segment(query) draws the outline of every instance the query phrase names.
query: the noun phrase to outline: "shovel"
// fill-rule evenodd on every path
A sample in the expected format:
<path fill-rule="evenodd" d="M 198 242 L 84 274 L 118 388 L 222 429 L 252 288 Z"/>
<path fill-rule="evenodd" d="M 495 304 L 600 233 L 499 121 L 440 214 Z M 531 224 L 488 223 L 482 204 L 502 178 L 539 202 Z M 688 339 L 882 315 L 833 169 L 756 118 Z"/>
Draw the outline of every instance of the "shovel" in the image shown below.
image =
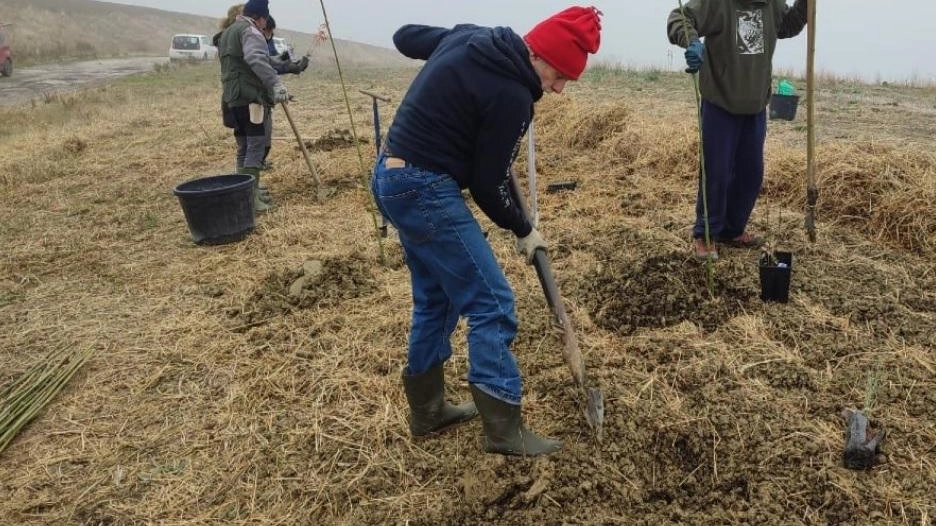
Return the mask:
<path fill-rule="evenodd" d="M 533 263 L 548 304 L 556 322 L 563 332 L 563 356 L 570 369 L 573 379 L 585 398 L 586 406 L 584 410 L 584 415 L 589 426 L 595 433 L 598 439 L 602 439 L 602 428 L 604 417 L 604 395 L 597 387 L 589 387 L 584 361 L 571 320 L 566 311 L 561 295 L 554 279 L 549 258 L 545 250 L 539 249 L 534 254 Z M 530 217 L 516 178 L 511 169 L 510 174 L 510 183 L 523 215 Z"/>

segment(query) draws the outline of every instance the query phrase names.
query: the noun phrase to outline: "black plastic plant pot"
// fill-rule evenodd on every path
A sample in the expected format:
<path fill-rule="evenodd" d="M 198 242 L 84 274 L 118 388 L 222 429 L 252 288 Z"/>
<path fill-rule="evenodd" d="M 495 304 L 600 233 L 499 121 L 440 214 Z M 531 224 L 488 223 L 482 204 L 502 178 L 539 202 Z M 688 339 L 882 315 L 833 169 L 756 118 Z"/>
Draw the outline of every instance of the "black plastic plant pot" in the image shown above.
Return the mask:
<path fill-rule="evenodd" d="M 791 121 L 795 119 L 799 100 L 799 96 L 795 95 L 787 95 L 773 94 L 771 97 L 769 115 L 770 119 L 777 120 L 777 119 Z"/>
<path fill-rule="evenodd" d="M 200 245 L 217 245 L 235 242 L 244 239 L 255 227 L 255 215 L 253 197 L 255 176 L 247 174 L 228 174 L 201 178 L 183 183 L 175 187 L 174 193 L 178 198 L 184 213 L 193 241 Z"/>
<path fill-rule="evenodd" d="M 764 253 L 760 260 L 759 271 L 761 290 L 761 299 L 766 302 L 771 301 L 788 303 L 793 261 L 792 252 L 773 252 L 772 257 Z"/>

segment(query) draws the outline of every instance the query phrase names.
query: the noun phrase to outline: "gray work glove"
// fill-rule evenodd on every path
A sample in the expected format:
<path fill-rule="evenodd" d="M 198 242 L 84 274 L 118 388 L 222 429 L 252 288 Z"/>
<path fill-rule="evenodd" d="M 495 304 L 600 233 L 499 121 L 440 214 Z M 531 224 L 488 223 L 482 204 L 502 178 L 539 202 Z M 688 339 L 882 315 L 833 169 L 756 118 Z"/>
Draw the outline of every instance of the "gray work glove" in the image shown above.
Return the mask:
<path fill-rule="evenodd" d="M 306 70 L 309 64 L 309 61 L 308 57 L 303 57 L 298 61 L 291 62 L 287 68 L 287 72 L 295 74 L 299 74 Z"/>
<path fill-rule="evenodd" d="M 279 103 L 288 102 L 289 98 L 289 95 L 285 85 L 279 82 L 273 87 L 272 93 L 272 97 L 275 104 Z"/>
<path fill-rule="evenodd" d="M 526 258 L 528 264 L 532 264 L 534 259 L 535 253 L 537 249 L 541 249 L 546 250 L 548 245 L 536 228 L 533 228 L 527 236 L 517 239 L 516 244 L 518 252 Z"/>

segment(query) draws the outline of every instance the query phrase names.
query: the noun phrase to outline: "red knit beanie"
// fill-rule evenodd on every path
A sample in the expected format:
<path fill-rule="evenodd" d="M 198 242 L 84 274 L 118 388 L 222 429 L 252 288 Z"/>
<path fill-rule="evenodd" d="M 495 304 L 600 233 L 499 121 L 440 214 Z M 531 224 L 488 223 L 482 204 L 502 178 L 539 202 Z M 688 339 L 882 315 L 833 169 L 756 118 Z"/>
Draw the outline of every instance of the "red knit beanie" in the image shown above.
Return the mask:
<path fill-rule="evenodd" d="M 588 53 L 597 53 L 600 45 L 601 13 L 597 8 L 575 6 L 566 9 L 542 21 L 526 34 L 524 39 L 532 51 L 569 80 L 577 80 L 585 67 Z"/>

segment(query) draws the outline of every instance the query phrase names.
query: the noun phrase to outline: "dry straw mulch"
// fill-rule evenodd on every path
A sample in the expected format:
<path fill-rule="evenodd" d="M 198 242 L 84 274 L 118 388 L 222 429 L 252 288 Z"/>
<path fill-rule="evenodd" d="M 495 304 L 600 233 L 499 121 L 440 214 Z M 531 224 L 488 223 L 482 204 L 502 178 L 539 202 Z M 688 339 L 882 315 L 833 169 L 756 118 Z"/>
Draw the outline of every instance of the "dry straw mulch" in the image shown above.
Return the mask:
<path fill-rule="evenodd" d="M 0 134 L 0 235 L 0 388 L 51 350 L 72 346 L 96 352 L 64 393 L 0 455 L 0 516 L 15 524 L 490 524 L 574 523 L 683 524 L 928 524 L 934 515 L 936 388 L 932 157 L 910 146 L 823 139 L 820 241 L 811 246 L 801 233 L 802 148 L 793 128 L 781 128 L 768 142 L 768 182 L 752 226 L 797 255 L 792 298 L 788 305 L 765 305 L 757 301 L 756 254 L 726 250 L 716 269 L 718 298 L 709 298 L 687 248 L 695 196 L 695 132 L 685 82 L 647 92 L 620 92 L 612 79 L 573 87 L 565 97 L 546 99 L 538 108 L 541 225 L 593 376 L 607 395 L 606 440 L 597 444 L 588 433 L 534 272 L 515 256 L 512 238 L 481 220 L 516 292 L 521 327 L 514 348 L 524 375 L 524 411 L 532 429 L 566 440 L 564 452 L 541 460 L 505 459 L 481 453 L 477 421 L 427 441 L 410 440 L 400 380 L 410 313 L 408 275 L 393 237 L 385 241 L 390 264 L 379 266 L 364 175 L 353 147 L 311 152 L 332 194 L 323 204 L 313 201 L 315 187 L 292 146 L 274 145 L 275 171 L 264 175 L 278 205 L 243 243 L 211 248 L 192 246 L 171 187 L 187 178 L 229 170 L 234 146 L 217 116 L 216 72 L 210 68 L 174 68 L 148 79 L 2 112 L 10 127 Z M 348 121 L 335 79 L 325 74 L 289 79 L 298 101 L 291 106 L 305 137 L 322 137 Z M 874 424 L 889 430 L 880 465 L 861 474 L 841 468 L 842 407 L 867 404 Z M 361 72 L 352 80 L 399 100 L 412 73 Z M 464 325 L 454 336 L 455 356 L 445 368 L 452 399 L 466 398 Z M 327 281 L 309 282 L 297 299 L 287 295 L 304 262 L 320 261 Z M 575 192 L 545 194 L 546 183 L 577 180 Z M 354 105 L 358 126 L 369 128 L 369 100 Z M 285 119 L 277 115 L 277 135 L 287 135 Z"/>

